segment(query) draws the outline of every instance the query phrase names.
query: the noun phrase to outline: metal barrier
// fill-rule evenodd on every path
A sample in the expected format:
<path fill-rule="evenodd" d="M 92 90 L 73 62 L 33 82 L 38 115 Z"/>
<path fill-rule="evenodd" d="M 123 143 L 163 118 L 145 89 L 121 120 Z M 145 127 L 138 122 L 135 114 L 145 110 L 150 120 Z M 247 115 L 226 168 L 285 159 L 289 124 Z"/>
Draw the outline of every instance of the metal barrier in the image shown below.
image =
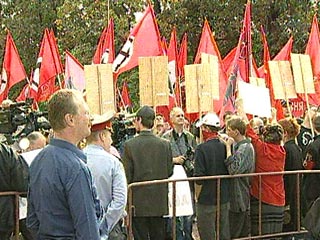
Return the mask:
<path fill-rule="evenodd" d="M 0 197 L 3 196 L 11 196 L 11 195 L 15 196 L 15 232 L 14 230 L 15 235 L 14 239 L 17 240 L 19 240 L 19 231 L 20 233 L 19 226 L 19 196 L 27 193 L 13 192 L 15 191 L 11 191 L 7 192 L 0 192 Z"/>
<path fill-rule="evenodd" d="M 172 183 L 173 187 L 172 201 L 173 205 L 173 219 L 176 215 L 176 183 L 178 182 L 204 180 L 217 180 L 217 210 L 216 233 L 216 238 L 219 239 L 220 233 L 219 223 L 220 217 L 220 193 L 221 179 L 229 179 L 245 177 L 259 177 L 259 231 L 259 235 L 255 236 L 250 236 L 243 238 L 238 238 L 238 240 L 251 239 L 268 239 L 278 237 L 290 236 L 295 235 L 300 235 L 309 232 L 301 229 L 300 212 L 301 208 L 300 191 L 301 174 L 320 174 L 320 170 L 300 170 L 298 171 L 273 172 L 253 173 L 248 174 L 228 175 L 211 176 L 199 177 L 193 177 L 184 179 L 168 180 L 155 180 L 151 181 L 139 182 L 129 184 L 128 189 L 128 231 L 129 229 L 128 239 L 131 240 L 133 239 L 132 225 L 133 209 L 133 188 L 149 185 Z M 271 176 L 273 175 L 296 175 L 297 205 L 297 231 L 287 232 L 283 232 L 265 235 L 262 235 L 262 212 L 261 191 L 262 176 Z M 176 221 L 172 221 L 172 229 L 173 239 L 177 238 L 176 237 Z"/>
<path fill-rule="evenodd" d="M 300 212 L 301 207 L 300 194 L 300 190 L 301 174 L 320 174 L 320 170 L 301 170 L 299 171 L 273 172 L 256 173 L 233 175 L 207 176 L 203 177 L 193 177 L 184 179 L 168 180 L 159 180 L 140 182 L 129 184 L 128 189 L 128 231 L 129 229 L 128 239 L 131 240 L 133 239 L 132 227 L 133 207 L 133 193 L 132 188 L 144 186 L 148 185 L 163 184 L 172 183 L 172 187 L 173 191 L 172 195 L 173 213 L 173 219 L 176 215 L 176 183 L 179 182 L 203 180 L 217 180 L 217 215 L 216 238 L 219 239 L 220 233 L 219 223 L 220 213 L 220 195 L 221 179 L 229 179 L 245 177 L 259 176 L 259 197 L 261 200 L 261 185 L 262 176 L 283 175 L 296 175 L 297 181 L 296 180 L 297 197 L 297 226 L 297 231 L 290 232 L 286 232 L 264 235 L 261 234 L 262 230 L 262 213 L 261 215 L 262 204 L 260 199 L 259 202 L 259 236 L 250 236 L 243 238 L 239 238 L 236 240 L 253 239 L 265 239 L 273 237 L 280 237 L 292 235 L 297 235 L 307 233 L 307 231 L 301 229 Z M 15 240 L 19 240 L 19 196 L 27 193 L 21 193 L 12 191 L 10 192 L 0 192 L 0 196 L 15 196 Z M 176 237 L 176 221 L 172 221 L 172 229 L 173 239 L 177 238 Z"/>

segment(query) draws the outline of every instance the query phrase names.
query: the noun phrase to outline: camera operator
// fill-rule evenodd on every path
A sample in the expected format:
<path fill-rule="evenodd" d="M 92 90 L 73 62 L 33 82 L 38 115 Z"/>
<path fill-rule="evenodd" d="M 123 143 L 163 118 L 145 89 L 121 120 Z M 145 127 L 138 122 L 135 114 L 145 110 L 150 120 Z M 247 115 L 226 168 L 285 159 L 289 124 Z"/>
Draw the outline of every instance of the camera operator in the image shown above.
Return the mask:
<path fill-rule="evenodd" d="M 49 130 L 51 127 L 47 119 L 45 118 L 46 112 L 36 111 L 32 110 L 32 99 L 28 99 L 27 101 L 23 102 L 13 102 L 9 100 L 4 101 L 1 105 L 0 112 L 0 132 L 4 138 L 1 142 L 5 142 L 12 146 L 15 150 L 20 150 L 17 141 L 23 137 L 24 137 L 33 131 L 45 130 Z"/>
<path fill-rule="evenodd" d="M 162 137 L 170 141 L 172 151 L 173 161 L 174 164 L 181 165 L 183 166 L 186 172 L 187 176 L 192 176 L 193 172 L 193 150 L 196 146 L 196 142 L 194 136 L 188 131 L 184 127 L 185 121 L 183 109 L 176 107 L 171 110 L 170 114 L 170 118 L 172 125 L 173 129 L 164 134 Z M 192 239 L 192 226 L 193 220 L 192 216 L 188 216 L 178 217 L 177 222 L 177 239 L 179 240 L 184 239 L 188 240 Z M 190 185 L 192 196 L 194 191 L 193 184 Z M 169 221 L 168 228 L 170 229 L 171 225 Z M 171 234 L 170 230 L 169 229 L 169 234 Z"/>
<path fill-rule="evenodd" d="M 22 157 L 17 155 L 13 150 L 13 149 L 1 143 L 0 144 L 0 192 L 12 191 L 25 192 L 27 191 L 28 183 L 28 166 Z M 0 240 L 9 240 L 12 233 L 14 229 L 15 222 L 15 218 L 14 214 L 15 206 L 14 196 L 0 196 Z"/>
<path fill-rule="evenodd" d="M 46 143 L 46 138 L 41 132 L 37 131 L 32 131 L 34 132 L 29 133 L 25 139 L 25 146 L 22 145 L 22 147 L 20 142 L 19 145 L 23 149 L 24 146 L 25 150 L 20 155 L 24 158 L 28 165 L 29 166 L 38 153 L 46 146 L 47 142 Z M 32 232 L 28 229 L 26 225 L 27 205 L 27 198 L 25 197 L 19 197 L 19 228 L 21 235 L 22 235 L 24 240 L 32 240 L 36 238 L 34 237 Z"/>
<path fill-rule="evenodd" d="M 119 113 L 113 118 L 112 123 L 112 137 L 113 145 L 121 155 L 123 152 L 123 145 L 125 141 L 131 138 L 136 134 L 136 130 L 133 123 L 132 119 L 135 115 L 127 115 L 123 113 Z M 113 148 L 109 149 L 111 150 L 115 153 L 116 153 Z M 119 154 L 113 154 L 117 157 L 118 157 Z"/>

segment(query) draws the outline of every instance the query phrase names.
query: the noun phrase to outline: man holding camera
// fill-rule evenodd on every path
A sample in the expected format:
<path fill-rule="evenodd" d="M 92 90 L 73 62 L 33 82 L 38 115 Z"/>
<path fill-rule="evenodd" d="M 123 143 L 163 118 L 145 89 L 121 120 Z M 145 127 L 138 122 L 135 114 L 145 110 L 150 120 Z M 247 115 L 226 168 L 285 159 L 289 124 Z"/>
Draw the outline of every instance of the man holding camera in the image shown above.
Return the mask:
<path fill-rule="evenodd" d="M 170 141 L 172 152 L 173 159 L 173 163 L 179 165 L 183 165 L 186 172 L 187 176 L 193 176 L 193 151 L 196 146 L 196 142 L 194 137 L 189 131 L 185 130 L 184 126 L 185 122 L 184 113 L 182 109 L 178 107 L 176 107 L 171 110 L 170 114 L 170 118 L 172 125 L 173 129 L 164 134 L 162 137 Z M 177 240 L 192 240 L 192 226 L 193 220 L 192 216 L 186 216 L 182 217 L 177 217 Z M 194 190 L 192 182 L 190 185 L 191 191 L 193 194 Z M 169 229 L 171 229 L 171 223 L 168 224 Z"/>

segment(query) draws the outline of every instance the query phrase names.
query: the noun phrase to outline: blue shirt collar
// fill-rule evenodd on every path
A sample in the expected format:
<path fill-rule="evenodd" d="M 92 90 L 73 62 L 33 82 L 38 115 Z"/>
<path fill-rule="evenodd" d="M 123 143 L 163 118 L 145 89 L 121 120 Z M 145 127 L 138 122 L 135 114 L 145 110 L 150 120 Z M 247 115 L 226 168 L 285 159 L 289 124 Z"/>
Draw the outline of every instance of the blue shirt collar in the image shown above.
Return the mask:
<path fill-rule="evenodd" d="M 51 138 L 49 144 L 50 145 L 51 145 L 62 148 L 69 150 L 73 152 L 81 159 L 86 163 L 87 162 L 87 158 L 83 151 L 78 148 L 78 147 L 71 143 L 67 141 L 60 139 L 55 138 Z"/>

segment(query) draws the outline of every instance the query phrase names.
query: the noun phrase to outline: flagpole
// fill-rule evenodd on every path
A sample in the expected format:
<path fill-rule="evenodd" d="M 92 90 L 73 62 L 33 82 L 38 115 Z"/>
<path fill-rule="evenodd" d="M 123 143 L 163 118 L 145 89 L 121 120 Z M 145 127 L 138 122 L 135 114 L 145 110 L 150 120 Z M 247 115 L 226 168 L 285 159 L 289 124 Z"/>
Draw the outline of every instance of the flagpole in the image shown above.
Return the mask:
<path fill-rule="evenodd" d="M 57 77 L 60 90 L 61 89 L 62 89 L 61 79 L 60 78 L 60 74 L 57 75 Z M 62 72 L 62 74 L 63 74 L 63 73 Z"/>
<path fill-rule="evenodd" d="M 178 91 L 179 95 L 179 107 L 182 108 L 183 107 L 182 103 L 182 99 L 181 86 L 181 78 L 179 75 L 178 79 L 178 83 L 177 87 L 179 92 Z"/>
<path fill-rule="evenodd" d="M 306 102 L 307 112 L 310 126 L 312 137 L 316 136 L 315 135 L 314 129 L 311 116 L 310 111 L 309 97 L 308 96 L 307 88 L 304 75 L 303 66 L 301 64 L 301 59 L 299 56 L 300 60 L 300 66 L 302 75 L 303 87 L 304 94 Z"/>
<path fill-rule="evenodd" d="M 126 106 L 124 101 L 122 97 L 122 95 L 119 88 L 117 87 L 116 86 L 120 99 L 121 103 L 122 102 L 125 112 L 127 113 L 127 106 Z"/>
<path fill-rule="evenodd" d="M 107 24 L 109 24 L 110 14 L 110 0 L 108 0 L 107 3 Z"/>

